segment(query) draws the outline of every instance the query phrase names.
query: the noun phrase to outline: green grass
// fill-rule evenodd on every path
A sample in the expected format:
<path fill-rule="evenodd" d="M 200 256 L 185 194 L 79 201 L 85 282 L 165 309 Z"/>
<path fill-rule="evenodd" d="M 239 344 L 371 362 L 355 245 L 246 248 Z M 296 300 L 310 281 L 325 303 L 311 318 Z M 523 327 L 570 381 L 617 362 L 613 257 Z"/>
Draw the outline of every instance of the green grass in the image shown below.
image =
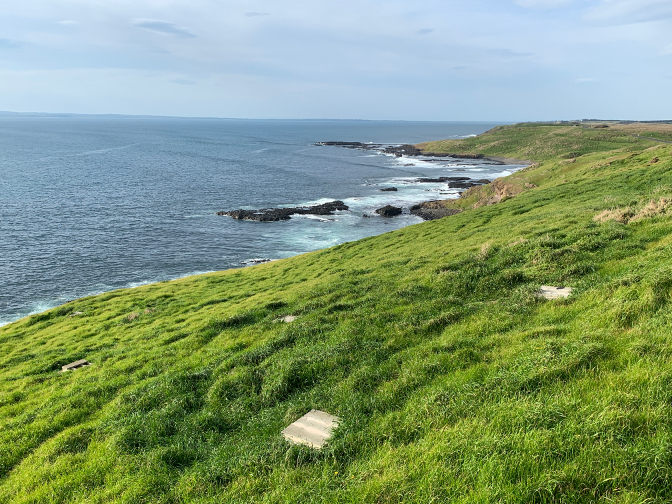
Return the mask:
<path fill-rule="evenodd" d="M 457 140 L 448 140 L 429 142 L 417 145 L 422 150 L 428 152 L 465 154 L 480 153 L 489 156 L 504 157 L 537 162 L 558 159 L 572 159 L 583 155 L 642 146 L 646 144 L 650 146 L 656 143 L 634 137 L 635 132 L 627 129 L 593 129 L 576 126 L 538 125 L 534 123 L 525 123 L 511 126 L 500 126 L 480 136 Z M 657 134 L 651 130 L 646 136 L 666 138 L 667 132 Z"/>
<path fill-rule="evenodd" d="M 629 137 L 586 139 L 539 126 L 505 127 L 471 143 L 502 143 L 483 152 L 542 161 L 510 178 L 538 185 L 498 204 L 325 250 L 250 268 L 209 274 L 86 298 L 0 328 L 0 502 L 26 503 L 191 502 L 581 502 L 660 503 L 672 501 L 672 220 L 665 213 L 627 224 L 593 221 L 602 210 L 643 207 L 651 200 L 672 195 L 672 147 Z M 321 451 L 286 445 L 279 431 L 314 407 L 344 419 L 328 447 Z M 575 292 L 568 300 L 542 301 L 534 294 L 541 284 L 573 286 Z M 93 365 L 73 372 L 59 373 L 60 366 L 84 357 Z M 572 163 L 563 154 L 569 146 L 581 155 Z M 291 324 L 274 322 L 289 313 L 299 318 Z M 582 134 L 607 135 L 599 129 Z"/>

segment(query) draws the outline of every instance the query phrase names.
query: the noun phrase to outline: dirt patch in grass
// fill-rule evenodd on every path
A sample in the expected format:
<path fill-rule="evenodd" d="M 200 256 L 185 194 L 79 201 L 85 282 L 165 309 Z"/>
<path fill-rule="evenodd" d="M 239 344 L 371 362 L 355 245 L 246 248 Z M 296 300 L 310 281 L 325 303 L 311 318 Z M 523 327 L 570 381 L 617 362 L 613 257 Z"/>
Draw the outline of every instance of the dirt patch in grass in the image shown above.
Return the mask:
<path fill-rule="evenodd" d="M 477 201 L 474 203 L 473 208 L 477 208 L 496 204 L 502 201 L 503 199 L 513 197 L 519 194 L 523 191 L 524 187 L 501 179 L 497 179 L 487 186 L 483 186 L 486 190 L 478 191 L 479 196 Z M 478 186 L 472 189 L 480 189 Z"/>
<path fill-rule="evenodd" d="M 605 222 L 611 220 L 625 224 L 631 223 L 664 215 L 668 215 L 672 213 L 672 198 L 660 198 L 658 201 L 652 200 L 642 208 L 638 210 L 629 207 L 604 210 L 596 215 L 593 220 L 597 222 Z"/>

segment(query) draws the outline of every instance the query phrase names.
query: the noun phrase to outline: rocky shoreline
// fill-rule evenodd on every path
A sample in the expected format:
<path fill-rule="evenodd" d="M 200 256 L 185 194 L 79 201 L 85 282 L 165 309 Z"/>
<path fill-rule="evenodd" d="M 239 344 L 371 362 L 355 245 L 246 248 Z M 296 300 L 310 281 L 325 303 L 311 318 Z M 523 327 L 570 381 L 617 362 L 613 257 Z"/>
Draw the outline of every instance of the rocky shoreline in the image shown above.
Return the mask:
<path fill-rule="evenodd" d="M 255 210 L 245 210 L 241 209 L 229 211 L 221 211 L 216 213 L 216 215 L 225 216 L 229 216 L 235 219 L 240 220 L 267 222 L 286 220 L 290 219 L 292 215 L 315 215 L 319 216 L 334 215 L 334 211 L 346 211 L 350 209 L 343 201 L 337 200 L 318 205 L 303 207 L 279 208 L 271 208 Z"/>
<path fill-rule="evenodd" d="M 278 208 L 271 208 L 255 210 L 246 210 L 242 209 L 216 212 L 218 216 L 228 216 L 238 220 L 265 222 L 274 222 L 290 219 L 292 215 L 314 215 L 318 216 L 333 215 L 335 211 L 348 211 L 349 207 L 342 202 L 337 200 L 319 205 L 304 207 Z M 426 221 L 438 219 L 460 213 L 460 210 L 445 208 L 440 200 L 430 200 L 411 206 L 408 213 L 421 218 Z M 404 211 L 402 207 L 396 207 L 389 204 L 375 210 L 375 213 L 385 218 L 391 218 L 402 215 Z M 362 217 L 371 217 L 365 213 Z M 470 187 L 483 184 L 474 184 Z"/>
<path fill-rule="evenodd" d="M 430 178 L 424 177 L 415 179 L 415 182 L 420 183 L 441 183 L 448 182 L 448 188 L 452 188 L 467 189 L 475 186 L 484 185 L 490 183 L 490 180 L 486 179 L 473 180 L 468 177 L 444 177 Z"/>
<path fill-rule="evenodd" d="M 510 161 L 516 161 L 499 158 L 490 158 L 480 154 L 437 153 L 433 152 L 423 152 L 414 145 L 408 144 L 392 145 L 356 142 L 332 141 L 315 142 L 317 146 L 330 146 L 391 154 L 397 157 L 423 157 L 437 159 L 441 158 L 448 159 L 481 160 L 494 165 L 506 165 Z M 409 208 L 409 213 L 425 220 L 433 220 L 457 214 L 461 210 L 445 208 L 441 201 L 431 200 L 414 205 Z M 469 177 L 451 177 L 443 176 L 433 178 L 425 177 L 417 178 L 412 182 L 419 183 L 447 183 L 447 187 L 451 189 L 466 189 L 491 183 L 489 179 L 474 180 Z M 403 208 L 387 205 L 376 210 L 375 213 L 384 217 L 394 217 L 403 213 Z M 396 187 L 380 189 L 382 191 L 397 191 Z"/>
<path fill-rule="evenodd" d="M 495 158 L 488 158 L 482 154 L 448 153 L 423 152 L 413 145 L 408 144 L 396 145 L 392 145 L 356 142 L 332 141 L 322 141 L 314 143 L 317 146 L 332 146 L 369 151 L 375 151 L 387 154 L 391 154 L 397 157 L 419 157 L 442 158 L 459 159 L 482 160 L 486 161 L 490 164 L 501 165 L 507 164 L 503 160 Z"/>
<path fill-rule="evenodd" d="M 336 200 L 318 205 L 284 208 L 268 208 L 256 210 L 247 210 L 241 209 L 216 212 L 221 216 L 228 216 L 238 220 L 265 222 L 271 222 L 289 220 L 292 215 L 309 215 L 324 216 L 333 215 L 337 211 L 348 211 L 349 207 L 342 201 Z M 411 144 L 393 145 L 338 141 L 325 141 L 314 144 L 320 146 L 331 146 L 390 154 L 399 157 L 419 157 L 485 160 L 490 164 L 501 165 L 506 164 L 501 160 L 490 159 L 480 154 L 454 154 L 422 152 Z M 445 208 L 441 201 L 433 200 L 411 206 L 407 212 L 424 220 L 433 220 L 457 214 L 459 210 Z M 443 176 L 434 178 L 426 177 L 415 178 L 412 183 L 446 183 L 448 189 L 466 189 L 491 183 L 488 179 L 473 180 L 469 177 L 460 177 Z M 392 218 L 404 213 L 404 208 L 393 206 L 389 204 L 375 210 L 376 215 L 386 218 Z M 396 186 L 379 189 L 383 192 L 398 192 Z M 365 213 L 362 217 L 371 217 Z"/>

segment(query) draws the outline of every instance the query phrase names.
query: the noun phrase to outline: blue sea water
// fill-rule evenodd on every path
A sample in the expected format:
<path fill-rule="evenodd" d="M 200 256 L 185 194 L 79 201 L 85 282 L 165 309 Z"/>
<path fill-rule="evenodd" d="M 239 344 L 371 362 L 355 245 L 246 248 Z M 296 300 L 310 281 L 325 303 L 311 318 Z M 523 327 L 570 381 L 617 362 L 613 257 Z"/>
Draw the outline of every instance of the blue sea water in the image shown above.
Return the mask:
<path fill-rule="evenodd" d="M 411 182 L 417 177 L 460 176 L 491 179 L 510 172 L 516 167 L 398 158 L 373 152 L 313 145 L 318 141 L 334 140 L 385 143 L 409 143 L 479 134 L 496 125 L 481 123 L 361 121 L 282 121 L 89 116 L 50 116 L 0 115 L 0 325 L 86 295 L 200 273 L 244 266 L 257 259 L 278 259 L 385 232 L 422 221 L 408 214 L 391 219 L 362 217 L 387 204 L 406 207 L 421 201 L 457 196 L 457 191 L 447 189 L 445 184 L 419 184 Z M 215 215 L 220 210 L 303 205 L 341 199 L 352 209 L 331 217 L 297 216 L 288 221 L 267 223 L 242 221 Z M 398 192 L 380 192 L 381 187 L 397 186 Z"/>

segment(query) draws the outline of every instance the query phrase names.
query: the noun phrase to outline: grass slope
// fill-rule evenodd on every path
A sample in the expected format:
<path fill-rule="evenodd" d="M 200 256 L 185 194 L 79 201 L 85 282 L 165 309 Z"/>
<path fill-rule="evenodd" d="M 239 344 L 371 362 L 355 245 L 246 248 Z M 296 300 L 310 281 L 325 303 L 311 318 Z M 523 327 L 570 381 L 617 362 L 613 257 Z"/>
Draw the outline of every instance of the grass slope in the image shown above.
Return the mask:
<path fill-rule="evenodd" d="M 581 126 L 527 123 L 510 126 L 499 126 L 482 135 L 459 140 L 445 140 L 422 143 L 417 146 L 420 150 L 427 152 L 445 153 L 484 154 L 488 156 L 525 160 L 531 160 L 537 162 L 558 159 L 573 159 L 582 155 L 600 152 L 610 152 L 620 148 L 625 149 L 630 147 L 644 145 L 636 135 L 643 134 L 656 138 L 669 136 L 668 125 L 659 125 L 658 129 L 645 128 L 646 134 L 641 127 L 622 125 L 602 129 L 586 128 Z"/>
<path fill-rule="evenodd" d="M 513 176 L 538 185 L 500 203 L 325 250 L 246 269 L 221 272 L 85 298 L 0 328 L 0 502 L 172 503 L 191 502 L 670 502 L 672 498 L 672 223 L 665 204 L 649 205 L 672 194 L 672 147 L 609 132 L 526 125 L 499 129 L 482 137 L 446 145 L 454 153 L 468 144 L 487 153 L 543 161 Z M 345 420 L 328 447 L 320 452 L 285 444 L 279 431 L 312 408 L 325 410 Z M 568 300 L 542 301 L 534 294 L 541 284 L 571 285 L 576 291 Z M 59 374 L 60 365 L 82 358 L 90 360 L 93 366 Z M 292 324 L 274 322 L 288 313 L 299 316 Z M 562 160 L 566 151 L 580 153 L 572 163 Z M 608 216 L 642 216 L 619 222 Z"/>

